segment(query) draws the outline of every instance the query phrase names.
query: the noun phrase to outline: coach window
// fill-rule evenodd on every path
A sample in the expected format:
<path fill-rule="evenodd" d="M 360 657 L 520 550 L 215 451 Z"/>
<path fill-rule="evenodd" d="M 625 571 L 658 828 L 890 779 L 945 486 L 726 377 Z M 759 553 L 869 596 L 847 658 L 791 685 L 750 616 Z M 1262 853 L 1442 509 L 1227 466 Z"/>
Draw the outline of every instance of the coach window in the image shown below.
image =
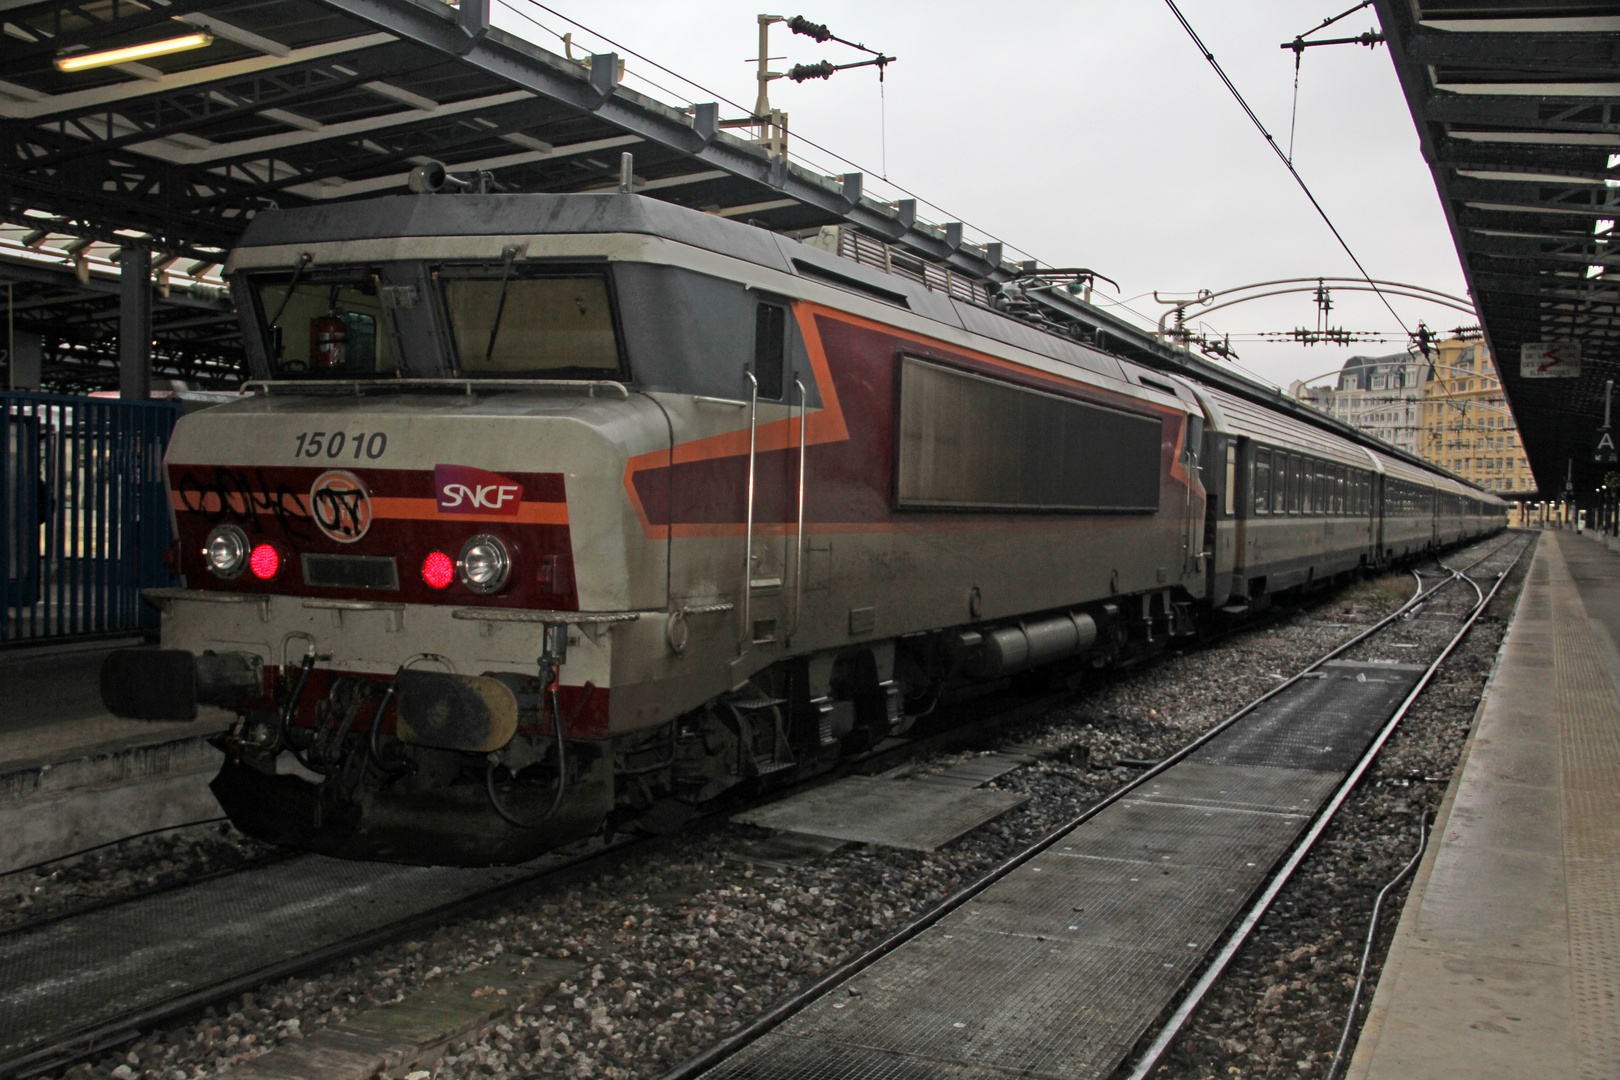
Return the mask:
<path fill-rule="evenodd" d="M 1301 512 L 1301 494 L 1303 463 L 1298 455 L 1289 455 L 1287 468 L 1288 482 L 1286 486 L 1287 500 L 1285 510 L 1290 513 L 1297 514 Z"/>
<path fill-rule="evenodd" d="M 1270 510 L 1271 488 L 1271 452 L 1265 449 L 1257 449 L 1254 456 L 1252 489 L 1254 513 L 1258 515 L 1268 514 Z"/>
<path fill-rule="evenodd" d="M 1302 458 L 1300 462 L 1300 511 L 1304 514 L 1310 515 L 1316 506 L 1313 500 L 1313 491 L 1315 475 L 1315 461 L 1310 458 Z"/>
<path fill-rule="evenodd" d="M 782 400 L 784 385 L 784 363 L 787 320 L 785 308 L 775 304 L 761 303 L 756 308 L 755 349 L 753 371 L 758 383 L 757 395 L 764 400 Z"/>
<path fill-rule="evenodd" d="M 1273 452 L 1273 472 L 1271 505 L 1273 514 L 1283 514 L 1287 513 L 1288 497 L 1288 456 L 1281 452 Z"/>

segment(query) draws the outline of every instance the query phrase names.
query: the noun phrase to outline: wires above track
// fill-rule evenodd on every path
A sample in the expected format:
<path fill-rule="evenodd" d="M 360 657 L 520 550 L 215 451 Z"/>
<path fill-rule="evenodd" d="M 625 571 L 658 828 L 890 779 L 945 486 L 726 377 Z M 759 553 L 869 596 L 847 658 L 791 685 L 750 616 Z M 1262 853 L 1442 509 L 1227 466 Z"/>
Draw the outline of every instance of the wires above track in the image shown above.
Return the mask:
<path fill-rule="evenodd" d="M 619 51 L 674 78 L 714 100 L 746 114 L 752 115 L 753 109 L 679 73 L 538 0 L 520 1 L 580 29 Z M 809 147 L 854 170 L 871 177 L 879 177 L 889 188 L 941 214 L 942 220 L 959 221 L 990 240 L 1000 240 L 996 235 L 930 201 L 887 177 L 886 160 L 881 170 L 873 170 L 795 131 L 793 137 L 795 142 Z M 1033 253 L 1001 240 L 1006 251 L 1034 258 Z M 807 21 L 803 25 L 808 29 L 824 29 Z M 850 46 L 872 52 L 863 45 L 851 42 Z M 679 100 L 684 100 L 684 96 L 664 90 Z M 514 6 L 519 0 L 505 0 L 508 6 Z M 554 30 L 541 26 L 548 32 L 560 37 Z M 804 35 L 819 40 L 815 33 L 808 33 Z M 832 40 L 844 41 L 829 34 Z"/>
<path fill-rule="evenodd" d="M 1374 281 L 1330 217 L 1295 168 L 1288 155 L 1271 134 L 1180 10 L 1174 0 L 1166 0 L 1167 5 L 1192 41 L 1256 128 L 1293 178 L 1359 272 L 1409 337 L 1413 333 Z"/>

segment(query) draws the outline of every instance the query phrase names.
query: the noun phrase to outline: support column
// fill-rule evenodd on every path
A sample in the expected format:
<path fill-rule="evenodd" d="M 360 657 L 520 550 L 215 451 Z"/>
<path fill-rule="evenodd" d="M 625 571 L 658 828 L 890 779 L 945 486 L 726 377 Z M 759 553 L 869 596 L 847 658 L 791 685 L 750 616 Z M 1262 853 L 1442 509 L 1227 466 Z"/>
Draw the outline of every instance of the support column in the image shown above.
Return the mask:
<path fill-rule="evenodd" d="M 14 331 L 11 336 L 12 346 L 11 389 L 36 391 L 41 388 L 42 370 L 42 340 L 39 334 L 22 331 Z"/>
<path fill-rule="evenodd" d="M 145 249 L 125 248 L 120 251 L 119 384 L 121 398 L 143 400 L 149 399 L 151 386 L 151 352 L 153 328 L 152 320 L 151 253 Z"/>

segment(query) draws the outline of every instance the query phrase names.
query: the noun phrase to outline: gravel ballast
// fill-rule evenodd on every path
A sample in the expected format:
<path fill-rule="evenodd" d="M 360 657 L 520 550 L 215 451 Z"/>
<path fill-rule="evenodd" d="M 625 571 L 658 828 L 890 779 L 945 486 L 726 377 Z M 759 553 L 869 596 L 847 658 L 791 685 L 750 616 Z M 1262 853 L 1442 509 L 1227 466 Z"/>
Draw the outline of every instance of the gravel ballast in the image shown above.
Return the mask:
<path fill-rule="evenodd" d="M 656 1077 L 905 924 L 1141 772 L 1119 760 L 1154 760 L 1177 749 L 1336 644 L 1366 628 L 1411 594 L 1411 574 L 1396 574 L 1345 589 L 1277 621 L 1127 672 L 1099 677 L 1052 711 L 999 740 L 1046 745 L 1057 753 L 993 783 L 1030 796 L 1026 804 L 934 853 L 851 846 L 801 866 L 775 871 L 727 860 L 740 844 L 765 834 L 743 826 L 720 825 L 679 837 L 604 874 L 330 967 L 314 977 L 284 980 L 67 1071 L 84 1080 L 181 1080 L 222 1073 L 286 1040 L 301 1038 L 365 1009 L 406 1001 L 416 988 L 487 964 L 521 967 L 543 958 L 578 961 L 579 968 L 548 1000 L 519 1012 L 482 1040 L 453 1044 L 432 1072 L 432 1080 L 482 1080 L 486 1077 Z M 1437 801 L 1445 784 L 1408 781 L 1411 775 L 1448 776 L 1501 630 L 1485 620 L 1379 763 L 1378 783 L 1367 785 L 1320 847 L 1336 864 L 1314 854 L 1265 926 L 1239 957 L 1166 1061 L 1164 1076 L 1320 1076 L 1322 1056 L 1338 1039 L 1345 955 L 1359 959 L 1362 892 L 1375 892 L 1412 852 L 1417 809 Z M 1434 735 L 1404 736 L 1434 699 Z M 917 768 L 942 770 L 970 754 L 937 757 Z"/>

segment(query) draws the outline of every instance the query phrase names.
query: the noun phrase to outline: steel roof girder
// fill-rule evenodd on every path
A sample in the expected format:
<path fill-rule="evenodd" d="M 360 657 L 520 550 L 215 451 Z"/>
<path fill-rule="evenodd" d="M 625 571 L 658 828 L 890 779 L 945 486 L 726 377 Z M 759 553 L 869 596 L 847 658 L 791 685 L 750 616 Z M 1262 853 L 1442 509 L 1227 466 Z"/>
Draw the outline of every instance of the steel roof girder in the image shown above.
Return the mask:
<path fill-rule="evenodd" d="M 1518 203 L 1539 209 L 1571 207 L 1573 213 L 1597 212 L 1620 205 L 1620 189 L 1590 184 L 1576 184 L 1565 187 L 1549 182 L 1490 179 L 1456 176 L 1448 181 L 1447 185 L 1451 198 L 1461 201 L 1481 201 L 1497 203 Z M 1611 216 L 1599 212 L 1597 216 Z"/>
<path fill-rule="evenodd" d="M 342 57 L 342 65 L 360 70 L 353 76 L 338 70 L 338 58 L 321 58 L 304 65 L 272 69 L 250 75 L 122 100 L 118 103 L 13 121 L 36 130 L 50 130 L 47 125 L 73 123 L 83 134 L 44 163 L 83 157 L 134 144 L 154 140 L 274 108 L 283 108 L 354 88 L 367 82 L 399 74 L 403 69 L 398 62 L 378 62 L 395 53 L 403 61 L 410 53 L 397 46 L 381 45 Z M 141 129 L 112 136 L 96 133 L 90 119 L 102 120 L 102 128 L 110 128 L 114 116 Z"/>
<path fill-rule="evenodd" d="M 194 245 L 199 241 L 224 248 L 233 244 L 241 230 L 216 219 L 183 214 L 148 200 L 103 190 L 99 174 L 76 170 L 70 187 L 58 178 L 7 178 L 0 186 L 8 217 L 26 208 L 117 222 L 117 227 L 140 228 L 158 237 L 150 241 L 117 237 L 108 241 L 131 243 L 200 258 L 213 257 Z M 172 239 L 184 236 L 189 240 Z"/>
<path fill-rule="evenodd" d="M 1602 177 L 1610 174 L 1607 164 L 1609 153 L 1620 152 L 1620 133 L 1613 146 L 1588 146 L 1508 143 L 1458 139 L 1442 133 L 1434 137 L 1429 157 L 1430 164 L 1454 168 L 1525 170 L 1539 167 L 1586 172 Z"/>
<path fill-rule="evenodd" d="M 1611 77 L 1620 66 L 1620 41 L 1613 33 L 1582 31 L 1508 33 L 1444 30 L 1417 24 L 1401 44 L 1405 58 L 1416 64 L 1560 74 L 1594 73 Z"/>
<path fill-rule="evenodd" d="M 1620 188 L 1600 188 L 1591 184 L 1558 188 L 1553 185 L 1523 185 L 1500 180 L 1474 180 L 1468 176 L 1454 176 L 1447 186 L 1447 199 L 1460 208 L 1480 201 L 1498 214 L 1523 215 L 1524 222 L 1545 222 L 1547 214 L 1562 215 L 1572 220 L 1614 217 L 1620 213 Z"/>
<path fill-rule="evenodd" d="M 37 42 L 29 43 L 7 34 L 0 36 L 0 69 L 15 74 L 22 73 L 20 66 L 41 57 L 48 59 L 73 46 L 89 45 L 111 34 L 174 22 L 176 11 L 167 4 L 127 5 L 128 14 L 121 14 L 115 19 L 103 17 L 109 6 L 96 0 L 34 4 L 5 11 L 6 20 L 31 33 L 39 33 L 28 21 L 40 14 L 59 18 L 65 12 L 72 12 L 88 26 L 55 34 L 41 33 Z M 203 12 L 227 6 L 230 0 L 187 0 L 186 12 Z"/>
<path fill-rule="evenodd" d="M 1576 97 L 1552 95 L 1484 95 L 1436 91 L 1429 94 L 1422 106 L 1424 122 L 1449 125 L 1476 125 L 1534 132 L 1598 133 L 1611 134 L 1616 130 L 1616 105 L 1620 103 L 1620 94 L 1613 98 Z"/>
<path fill-rule="evenodd" d="M 74 290 L 82 293 L 115 296 L 119 295 L 119 286 L 116 280 L 93 276 L 86 282 L 80 282 L 73 271 L 7 259 L 0 261 L 0 278 Z M 228 316 L 234 310 L 228 301 L 221 299 L 212 301 L 172 291 L 169 297 L 154 296 L 154 302 L 162 306 L 200 310 Z M 68 297 L 59 302 L 92 301 L 92 297 Z"/>
<path fill-rule="evenodd" d="M 449 158 L 451 150 L 499 139 L 504 134 L 520 132 L 535 127 L 534 110 L 550 106 L 548 102 L 528 100 L 478 114 L 464 114 L 436 120 L 429 118 L 382 132 L 369 132 L 364 135 L 304 144 L 299 153 L 264 155 L 208 163 L 208 171 L 219 167 L 244 169 L 263 161 L 272 161 L 289 169 L 285 176 L 237 187 L 216 197 L 205 196 L 195 200 L 196 207 L 215 206 L 236 199 L 267 196 L 341 172 L 359 180 L 382 174 L 382 166 L 393 167 L 414 157 Z M 516 112 L 513 121 L 490 128 L 474 123 L 474 115 L 490 117 L 494 112 Z M 454 171 L 455 162 L 445 162 Z"/>
<path fill-rule="evenodd" d="M 952 249 L 944 240 L 916 228 L 902 229 L 895 216 L 867 203 L 852 207 L 843 202 L 843 186 L 829 187 L 788 167 L 782 158 L 767 158 L 761 149 L 735 144 L 725 136 L 698 132 L 687 117 L 651 104 L 632 103 L 616 90 L 603 95 L 584 71 L 564 71 L 535 52 L 530 55 L 495 30 L 469 44 L 446 7 L 442 12 L 413 2 L 407 5 L 376 0 L 318 0 L 322 4 L 402 37 L 434 47 L 509 83 L 598 116 L 624 131 L 737 175 L 862 228 L 942 264 L 979 278 L 1005 279 L 1008 273 L 965 249 Z"/>
<path fill-rule="evenodd" d="M 1519 275 L 1493 273 L 1486 268 L 1475 273 L 1476 287 L 1480 290 L 1481 298 L 1495 296 L 1516 296 L 1542 301 L 1563 303 L 1584 301 L 1590 298 L 1593 302 L 1606 303 L 1611 302 L 1620 303 L 1620 288 L 1612 284 L 1599 283 L 1596 279 L 1542 275 L 1527 279 Z M 1592 294 L 1581 294 L 1579 287 L 1591 282 Z"/>
<path fill-rule="evenodd" d="M 1466 253 L 1493 256 L 1510 256 L 1530 261 L 1569 261 L 1586 265 L 1620 263 L 1620 248 L 1599 238 L 1590 236 L 1554 245 L 1548 241 L 1523 238 L 1470 234 L 1465 249 Z"/>

